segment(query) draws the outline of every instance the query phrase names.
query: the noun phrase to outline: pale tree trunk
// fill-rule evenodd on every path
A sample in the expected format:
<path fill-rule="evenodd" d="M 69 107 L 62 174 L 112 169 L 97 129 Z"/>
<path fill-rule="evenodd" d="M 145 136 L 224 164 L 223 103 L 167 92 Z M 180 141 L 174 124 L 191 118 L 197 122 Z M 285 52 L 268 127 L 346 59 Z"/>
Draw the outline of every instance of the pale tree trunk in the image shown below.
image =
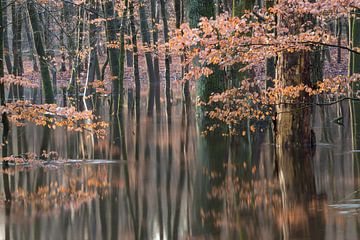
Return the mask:
<path fill-rule="evenodd" d="M 3 31 L 4 37 L 3 43 L 4 49 L 3 48 L 4 54 L 4 56 L 7 70 L 8 74 L 11 74 L 12 72 L 12 65 L 10 56 L 10 52 L 8 36 L 8 15 L 7 17 L 8 8 L 5 8 L 2 12 L 3 15 L 2 20 L 4 24 L 4 33 Z M 7 6 L 7 0 L 1 0 L 3 5 L 3 6 Z"/>

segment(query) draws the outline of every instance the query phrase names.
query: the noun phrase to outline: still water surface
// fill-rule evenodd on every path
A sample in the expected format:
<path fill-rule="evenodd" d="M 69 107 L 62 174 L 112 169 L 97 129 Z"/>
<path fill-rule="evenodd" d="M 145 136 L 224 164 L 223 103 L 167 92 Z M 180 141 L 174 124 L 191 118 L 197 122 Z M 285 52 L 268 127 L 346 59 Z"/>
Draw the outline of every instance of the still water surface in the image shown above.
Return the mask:
<path fill-rule="evenodd" d="M 144 239 L 360 239 L 360 145 L 360 131 L 348 103 L 342 105 L 315 109 L 313 123 L 317 141 L 316 149 L 286 150 L 276 150 L 272 142 L 270 132 L 265 129 L 249 137 L 228 138 L 216 136 L 202 137 L 198 129 L 194 109 L 188 111 L 180 104 L 173 107 L 171 119 L 166 113 L 152 119 L 145 116 L 145 111 L 138 116 L 134 113 L 125 114 L 124 121 L 111 119 L 104 113 L 104 119 L 112 123 L 105 140 L 95 140 L 89 133 L 75 134 L 59 129 L 49 133 L 38 127 L 12 128 L 11 151 L 15 154 L 27 152 L 38 152 L 41 146 L 47 145 L 49 150 L 58 152 L 61 158 L 73 160 L 67 161 L 61 160 L 50 162 L 43 166 L 29 168 L 20 166 L 1 173 L 0 186 L 2 203 L 0 207 L 0 239 Z M 335 124 L 331 120 L 343 116 L 343 125 Z M 5 201 L 7 190 L 13 195 L 11 203 Z"/>

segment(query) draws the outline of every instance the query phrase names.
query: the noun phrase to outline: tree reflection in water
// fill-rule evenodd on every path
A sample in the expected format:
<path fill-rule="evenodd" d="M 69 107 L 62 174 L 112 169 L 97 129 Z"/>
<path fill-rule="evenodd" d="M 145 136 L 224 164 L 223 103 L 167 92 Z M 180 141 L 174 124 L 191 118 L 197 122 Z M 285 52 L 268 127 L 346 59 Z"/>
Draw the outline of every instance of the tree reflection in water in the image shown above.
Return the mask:
<path fill-rule="evenodd" d="M 348 105 L 317 109 L 313 122 L 318 144 L 315 149 L 280 149 L 273 146 L 269 130 L 251 135 L 251 147 L 247 137 L 224 137 L 213 134 L 203 137 L 197 127 L 193 109 L 175 104 L 171 112 L 151 118 L 146 116 L 146 111 L 140 111 L 137 103 L 135 114 L 126 112 L 117 118 L 104 115 L 103 119 L 112 122 L 105 140 L 94 140 L 89 133 L 65 133 L 59 128 L 49 136 L 39 127 L 29 126 L 17 129 L 19 133 L 10 135 L 8 152 L 18 156 L 23 151 L 40 153 L 41 148 L 58 152 L 61 157 L 86 159 L 80 163 L 52 162 L 40 167 L 11 166 L 3 169 L 1 181 L 4 230 L 1 237 L 5 239 L 47 239 L 50 235 L 54 239 L 210 239 L 299 239 L 308 238 L 312 239 L 359 238 L 358 211 L 352 211 L 348 214 L 330 206 L 358 199 L 359 172 L 357 139 L 359 135 L 355 124 L 350 124 L 358 119 Z M 336 118 L 340 114 L 344 115 L 344 127 L 325 120 Z M 19 134 L 27 139 L 22 140 L 20 149 L 16 139 Z"/>

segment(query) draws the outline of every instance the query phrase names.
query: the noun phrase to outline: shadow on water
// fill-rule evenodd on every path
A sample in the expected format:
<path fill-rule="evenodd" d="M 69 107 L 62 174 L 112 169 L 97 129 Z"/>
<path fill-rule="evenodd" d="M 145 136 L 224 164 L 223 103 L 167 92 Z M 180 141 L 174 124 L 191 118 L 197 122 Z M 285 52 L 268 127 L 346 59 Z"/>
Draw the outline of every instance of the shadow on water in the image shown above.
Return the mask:
<path fill-rule="evenodd" d="M 203 137 L 195 116 L 195 109 L 175 103 L 172 109 L 162 108 L 165 112 L 151 118 L 147 116 L 146 106 L 136 102 L 135 112 L 126 110 L 117 117 L 104 114 L 103 119 L 112 123 L 104 140 L 95 139 L 88 132 L 78 133 L 65 132 L 61 129 L 51 130 L 34 126 L 28 126 L 20 128 L 12 127 L 4 155 L 12 154 L 18 156 L 28 152 L 39 154 L 45 151 L 59 153 L 59 159 L 40 167 L 4 166 L 0 182 L 3 212 L 0 219 L 5 229 L 0 232 L 0 239 L 62 239 L 245 239 L 357 239 L 359 235 L 360 184 L 359 171 L 359 127 L 358 106 L 351 104 L 316 109 L 313 120 L 314 129 L 318 142 L 316 149 L 282 149 L 274 147 L 270 131 L 266 130 L 244 137 L 225 137 L 214 132 Z M 343 125 L 335 124 L 331 120 L 343 117 Z M 61 158 L 74 159 L 61 165 Z"/>

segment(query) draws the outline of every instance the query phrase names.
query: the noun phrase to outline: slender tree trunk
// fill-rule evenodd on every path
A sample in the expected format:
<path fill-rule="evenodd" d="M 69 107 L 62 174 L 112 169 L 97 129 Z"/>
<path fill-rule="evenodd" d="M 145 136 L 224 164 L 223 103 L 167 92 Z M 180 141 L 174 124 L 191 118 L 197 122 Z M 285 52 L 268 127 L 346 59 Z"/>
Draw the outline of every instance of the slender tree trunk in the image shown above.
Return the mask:
<path fill-rule="evenodd" d="M 353 17 L 351 30 L 352 36 L 352 48 L 359 48 L 360 46 L 360 10 L 358 10 L 353 12 Z M 360 54 L 352 54 L 352 73 L 360 73 Z M 360 89 L 360 87 L 358 88 L 356 88 L 356 90 Z"/>
<path fill-rule="evenodd" d="M 165 52 L 165 87 L 166 105 L 168 109 L 171 108 L 171 87 L 170 76 L 171 72 L 170 65 L 170 58 L 169 47 L 166 45 Z M 165 44 L 169 43 L 169 29 L 167 15 L 165 0 L 160 0 L 161 9 L 161 13 L 163 22 L 163 32 L 164 36 Z M 178 1 L 180 0 L 176 0 L 175 3 Z"/>
<path fill-rule="evenodd" d="M 16 76 L 22 76 L 23 72 L 22 53 L 22 26 L 23 16 L 21 7 L 18 2 L 17 4 L 15 1 L 12 5 L 12 16 L 13 38 L 13 56 L 14 60 L 13 71 L 12 73 Z M 17 99 L 22 99 L 23 97 L 23 87 L 22 87 L 18 85 L 11 87 L 13 88 L 14 94 L 13 96 Z"/>
<path fill-rule="evenodd" d="M 40 64 L 41 73 L 42 81 L 42 85 L 43 91 L 45 95 L 45 102 L 48 103 L 53 103 L 55 102 L 50 75 L 47 60 L 46 52 L 44 46 L 42 37 L 41 32 L 41 28 L 37 11 L 35 7 L 35 1 L 33 0 L 27 0 L 27 7 L 33 32 L 35 45 Z"/>
<path fill-rule="evenodd" d="M 129 5 L 130 17 L 130 25 L 132 37 L 133 55 L 133 66 L 135 85 L 135 98 L 136 112 L 140 111 L 140 103 L 141 87 L 139 69 L 138 49 L 137 44 L 137 34 L 135 22 L 134 9 L 134 5 L 133 1 L 130 1 Z"/>
<path fill-rule="evenodd" d="M 342 19 L 340 16 L 337 20 L 337 34 L 338 42 L 338 46 L 341 46 L 342 44 L 341 39 L 342 41 Z M 341 52 L 341 48 L 339 47 L 337 51 L 338 51 L 337 54 L 337 62 L 340 63 L 341 63 L 341 57 L 342 59 Z"/>
<path fill-rule="evenodd" d="M 159 13 L 157 0 L 151 0 L 151 8 L 152 28 L 153 37 L 154 59 L 154 71 L 155 77 L 154 94 L 156 107 L 156 111 L 159 115 L 161 109 L 160 102 L 160 71 L 159 60 L 158 43 L 159 39 L 158 35 L 159 35 L 158 27 L 157 27 L 159 23 Z"/>
<path fill-rule="evenodd" d="M 124 5 L 125 3 L 125 8 L 123 12 L 121 23 L 120 36 L 120 46 L 119 65 L 119 74 L 118 78 L 119 80 L 119 86 L 120 96 L 118 105 L 119 105 L 120 110 L 118 111 L 119 113 L 122 111 L 124 102 L 124 82 L 125 62 L 126 51 L 125 48 L 125 34 L 127 22 L 126 19 L 127 19 L 128 5 L 128 0 L 125 0 Z"/>

